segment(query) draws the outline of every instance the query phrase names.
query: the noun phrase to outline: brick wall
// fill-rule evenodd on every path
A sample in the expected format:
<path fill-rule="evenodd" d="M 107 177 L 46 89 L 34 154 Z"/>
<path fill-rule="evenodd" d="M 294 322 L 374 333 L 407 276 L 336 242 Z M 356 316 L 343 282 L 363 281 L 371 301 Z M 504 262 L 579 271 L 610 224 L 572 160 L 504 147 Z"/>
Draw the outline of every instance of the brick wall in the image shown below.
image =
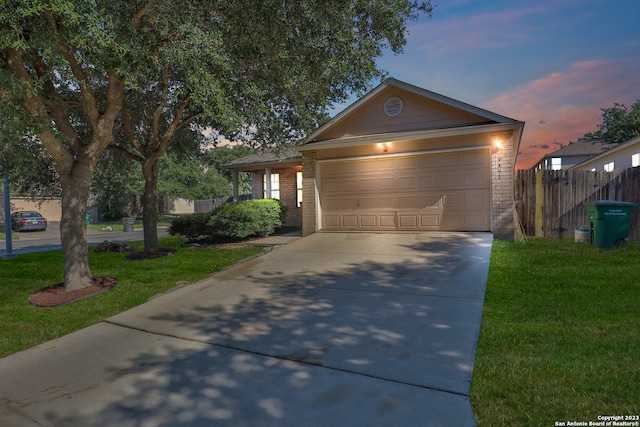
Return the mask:
<path fill-rule="evenodd" d="M 514 224 L 514 177 L 513 162 L 514 158 L 513 135 L 511 134 L 507 140 L 503 142 L 501 149 L 492 149 L 491 159 L 492 177 L 491 176 L 492 184 L 491 188 L 492 196 L 492 231 L 495 238 L 508 241 L 513 241 L 515 229 Z"/>
<path fill-rule="evenodd" d="M 279 199 L 287 205 L 286 220 L 286 225 L 301 225 L 301 208 L 297 206 L 297 186 L 296 173 L 302 170 L 302 166 L 293 166 L 295 167 L 277 168 L 270 168 L 270 174 L 279 174 L 280 195 Z M 251 172 L 252 180 L 252 197 L 255 199 L 262 199 L 264 196 L 263 191 L 265 170 L 256 170 Z"/>

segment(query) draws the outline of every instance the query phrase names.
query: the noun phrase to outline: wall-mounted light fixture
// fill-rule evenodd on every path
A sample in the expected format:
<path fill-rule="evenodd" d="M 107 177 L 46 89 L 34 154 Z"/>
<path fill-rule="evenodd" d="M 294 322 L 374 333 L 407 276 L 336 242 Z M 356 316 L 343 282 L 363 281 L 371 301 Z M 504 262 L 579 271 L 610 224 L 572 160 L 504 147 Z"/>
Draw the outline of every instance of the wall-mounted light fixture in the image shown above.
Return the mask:
<path fill-rule="evenodd" d="M 503 148 L 504 144 L 503 139 L 499 138 L 500 137 L 496 137 L 492 139 L 491 152 L 494 153 L 499 153 L 502 148 Z"/>
<path fill-rule="evenodd" d="M 383 152 L 388 152 L 391 144 L 387 142 L 383 143 L 378 143 L 378 147 L 382 149 Z"/>

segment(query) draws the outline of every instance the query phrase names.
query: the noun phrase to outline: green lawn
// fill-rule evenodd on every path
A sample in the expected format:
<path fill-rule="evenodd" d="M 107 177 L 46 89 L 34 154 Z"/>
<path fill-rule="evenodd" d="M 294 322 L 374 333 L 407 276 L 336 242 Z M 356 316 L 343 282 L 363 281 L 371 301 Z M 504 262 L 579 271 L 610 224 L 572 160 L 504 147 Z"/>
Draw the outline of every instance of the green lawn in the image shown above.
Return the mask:
<path fill-rule="evenodd" d="M 517 243 L 494 242 L 482 324 L 472 385 L 471 399 L 478 426 L 553 426 L 556 421 L 598 421 L 598 415 L 640 415 L 640 242 L 631 242 L 625 250 L 603 250 L 568 240 L 531 239 Z"/>
<path fill-rule="evenodd" d="M 598 415 L 640 414 L 640 243 L 631 242 L 625 250 L 602 250 L 568 240 L 530 239 L 525 243 L 494 242 L 485 306 L 471 393 L 471 401 L 479 426 L 553 426 L 556 421 L 597 421 Z M 161 246 L 178 248 L 172 256 L 143 261 L 126 261 L 123 254 L 89 252 L 93 275 L 113 275 L 119 278 L 118 286 L 111 291 L 70 305 L 52 308 L 41 308 L 30 305 L 27 300 L 32 291 L 62 281 L 62 253 L 57 251 L 21 255 L 11 260 L 0 260 L 0 357 L 77 330 L 144 302 L 152 296 L 172 288 L 178 280 L 195 281 L 249 256 L 260 253 L 261 249 L 250 248 L 217 250 L 180 247 L 182 238 L 161 238 Z"/>
<path fill-rule="evenodd" d="M 185 239 L 177 237 L 160 238 L 160 246 L 176 248 L 177 252 L 169 256 L 149 260 L 127 261 L 124 253 L 88 253 L 93 276 L 109 275 L 118 277 L 118 285 L 108 292 L 69 305 L 50 308 L 37 307 L 30 304 L 27 299 L 36 290 L 62 281 L 62 251 L 52 251 L 20 255 L 12 259 L 0 259 L 0 357 L 10 354 L 69 333 L 97 322 L 142 303 L 154 295 L 170 290 L 179 281 L 194 282 L 241 260 L 262 252 L 259 248 L 212 249 L 179 247 Z M 134 246 L 141 250 L 143 242 L 133 242 Z"/>

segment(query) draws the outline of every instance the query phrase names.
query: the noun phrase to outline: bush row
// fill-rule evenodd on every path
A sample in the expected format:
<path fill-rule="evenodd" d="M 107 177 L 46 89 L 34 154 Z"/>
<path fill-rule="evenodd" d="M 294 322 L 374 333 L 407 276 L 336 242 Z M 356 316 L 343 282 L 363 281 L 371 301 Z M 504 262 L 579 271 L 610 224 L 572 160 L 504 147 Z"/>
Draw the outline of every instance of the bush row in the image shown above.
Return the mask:
<path fill-rule="evenodd" d="M 170 225 L 169 234 L 185 236 L 189 241 L 194 241 L 202 237 L 222 237 L 232 240 L 238 240 L 254 236 L 264 236 L 272 234 L 276 229 L 281 227 L 284 222 L 286 207 L 282 201 L 275 199 L 258 199 L 233 202 L 227 203 L 210 212 L 187 215 L 175 218 Z"/>

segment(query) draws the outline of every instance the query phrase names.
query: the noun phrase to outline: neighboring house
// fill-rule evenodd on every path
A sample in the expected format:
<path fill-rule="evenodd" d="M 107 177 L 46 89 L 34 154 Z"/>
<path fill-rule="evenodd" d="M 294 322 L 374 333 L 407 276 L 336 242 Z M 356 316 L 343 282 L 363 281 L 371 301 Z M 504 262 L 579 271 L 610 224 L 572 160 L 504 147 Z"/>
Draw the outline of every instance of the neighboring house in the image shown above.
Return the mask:
<path fill-rule="evenodd" d="M 254 197 L 280 197 L 300 216 L 303 236 L 319 231 L 492 231 L 497 238 L 512 241 L 514 237 L 514 168 L 524 123 L 394 79 L 388 79 L 317 130 L 297 149 L 302 156 L 265 154 L 257 157 L 248 156 L 226 165 L 231 170 L 251 172 L 254 176 Z"/>
<path fill-rule="evenodd" d="M 576 142 L 572 142 L 565 146 L 553 152 L 544 155 L 531 169 L 552 170 L 568 169 L 582 162 L 609 150 L 610 144 L 600 139 L 594 138 L 581 138 Z"/>
<path fill-rule="evenodd" d="M 43 215 L 49 222 L 59 222 L 61 219 L 62 208 L 60 199 L 33 200 L 22 197 L 11 197 L 10 201 L 11 209 L 11 213 L 19 211 L 25 211 L 29 210 L 33 211 L 37 211 Z M 4 202 L 0 201 L 0 207 L 4 207 Z M 3 193 L 0 192 L 0 196 L 3 201 Z"/>
<path fill-rule="evenodd" d="M 622 171 L 632 167 L 640 166 L 640 135 L 620 144 L 613 144 L 610 149 L 600 154 L 578 164 L 572 167 L 572 169 L 599 171 Z"/>

